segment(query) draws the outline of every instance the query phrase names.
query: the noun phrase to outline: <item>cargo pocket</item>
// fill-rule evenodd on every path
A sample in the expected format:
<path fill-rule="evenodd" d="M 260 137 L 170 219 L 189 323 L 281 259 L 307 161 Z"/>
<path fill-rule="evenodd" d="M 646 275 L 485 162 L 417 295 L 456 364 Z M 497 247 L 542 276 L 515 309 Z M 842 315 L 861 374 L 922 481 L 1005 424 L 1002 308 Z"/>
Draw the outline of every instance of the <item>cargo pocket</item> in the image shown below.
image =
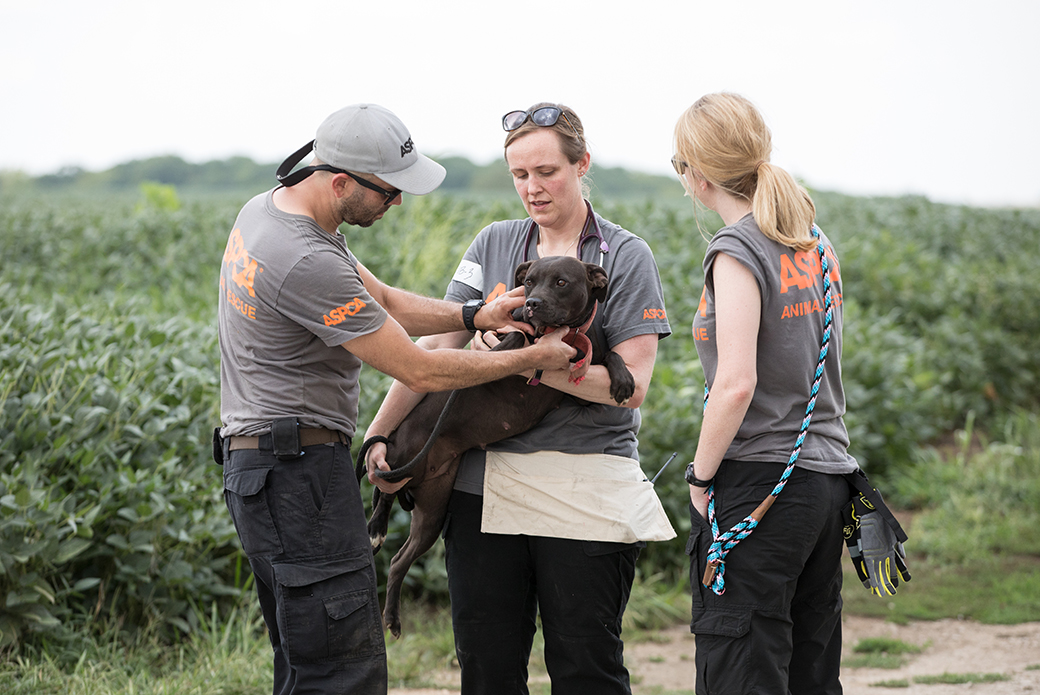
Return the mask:
<path fill-rule="evenodd" d="M 280 601 L 279 619 L 283 637 L 283 644 L 289 655 L 290 663 L 337 663 L 381 653 L 385 649 L 374 581 L 370 568 L 372 560 L 370 554 L 305 564 L 278 563 L 273 565 Z"/>
<path fill-rule="evenodd" d="M 689 510 L 691 521 L 691 528 L 685 551 L 689 559 L 690 564 L 689 577 L 692 601 L 691 618 L 695 620 L 704 609 L 703 594 L 704 588 L 701 583 L 703 576 L 708 553 L 712 540 L 711 530 L 707 522 L 690 503 Z"/>
<path fill-rule="evenodd" d="M 230 471 L 225 467 L 224 482 L 224 491 L 225 501 L 235 526 L 244 551 L 248 557 L 277 555 L 282 553 L 282 545 L 271 514 L 265 487 L 270 467 L 241 469 Z"/>
<path fill-rule="evenodd" d="M 691 628 L 696 637 L 695 663 L 696 667 L 696 689 L 698 693 L 739 693 L 750 692 L 749 683 L 754 670 L 751 663 L 752 641 L 749 635 L 752 613 L 750 609 L 739 611 L 705 610 L 693 621 Z"/>

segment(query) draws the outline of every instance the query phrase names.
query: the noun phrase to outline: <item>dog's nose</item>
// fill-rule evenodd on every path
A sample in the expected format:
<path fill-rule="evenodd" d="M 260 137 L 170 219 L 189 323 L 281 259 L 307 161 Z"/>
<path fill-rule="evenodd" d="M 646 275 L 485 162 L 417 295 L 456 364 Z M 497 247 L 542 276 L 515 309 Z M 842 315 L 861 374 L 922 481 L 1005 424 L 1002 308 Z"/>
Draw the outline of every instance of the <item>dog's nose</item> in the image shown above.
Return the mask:
<path fill-rule="evenodd" d="M 532 311 L 538 308 L 542 301 L 540 298 L 532 297 L 528 297 L 525 302 L 525 307 Z"/>

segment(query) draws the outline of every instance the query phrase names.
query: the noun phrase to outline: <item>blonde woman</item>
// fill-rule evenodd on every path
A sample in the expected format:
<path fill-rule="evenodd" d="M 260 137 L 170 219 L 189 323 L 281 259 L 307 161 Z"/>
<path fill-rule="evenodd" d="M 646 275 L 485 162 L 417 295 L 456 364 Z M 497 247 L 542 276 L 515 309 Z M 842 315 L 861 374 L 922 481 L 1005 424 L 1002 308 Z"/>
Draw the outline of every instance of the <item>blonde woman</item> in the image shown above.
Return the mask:
<path fill-rule="evenodd" d="M 842 339 L 841 277 L 832 244 L 814 225 L 815 208 L 809 195 L 786 171 L 770 163 L 771 135 L 755 105 L 739 95 L 720 93 L 703 96 L 680 117 L 675 129 L 676 154 L 672 161 L 689 196 L 720 215 L 725 226 L 711 238 L 703 263 L 705 282 L 693 329 L 709 392 L 695 458 L 688 466 L 692 527 L 688 550 L 691 556 L 692 632 L 696 634 L 697 693 L 840 693 L 842 507 L 851 496 L 843 474 L 857 470 L 843 421 L 845 403 L 840 370 Z M 758 508 L 782 479 L 786 482 L 758 526 L 720 557 L 717 538 Z M 793 468 L 789 467 L 812 394 L 824 336 L 826 310 L 824 273 L 830 280 L 832 326 L 812 418 Z M 822 242 L 827 269 L 823 265 L 814 228 Z"/>

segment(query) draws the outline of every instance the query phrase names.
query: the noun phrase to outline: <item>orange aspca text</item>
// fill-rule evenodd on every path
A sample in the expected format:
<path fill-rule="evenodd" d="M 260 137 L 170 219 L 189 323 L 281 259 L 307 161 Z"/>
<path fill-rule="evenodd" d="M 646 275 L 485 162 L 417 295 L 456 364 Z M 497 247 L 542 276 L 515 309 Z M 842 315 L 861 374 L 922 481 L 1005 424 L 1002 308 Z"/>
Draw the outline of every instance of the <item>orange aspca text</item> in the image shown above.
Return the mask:
<path fill-rule="evenodd" d="M 787 254 L 780 254 L 780 293 L 786 293 L 790 288 L 807 289 L 813 286 L 816 278 L 821 275 L 821 270 L 818 251 L 813 250 L 805 252 L 801 251 L 795 252 L 793 261 Z M 827 248 L 825 253 L 831 270 L 830 275 L 831 282 L 840 281 L 840 268 L 831 248 Z"/>
<path fill-rule="evenodd" d="M 232 267 L 232 279 L 238 287 L 247 290 L 250 297 L 255 297 L 254 284 L 256 272 L 263 272 L 258 267 L 257 261 L 249 256 L 244 244 L 240 228 L 235 228 L 230 235 L 223 258 L 225 264 Z"/>
<path fill-rule="evenodd" d="M 345 320 L 349 316 L 354 316 L 363 308 L 368 305 L 364 302 L 356 297 L 342 306 L 332 310 L 327 314 L 323 316 L 324 322 L 326 326 L 337 325 Z"/>
<path fill-rule="evenodd" d="M 644 310 L 643 320 L 652 319 L 666 319 L 666 311 L 663 309 L 655 309 L 649 308 Z"/>

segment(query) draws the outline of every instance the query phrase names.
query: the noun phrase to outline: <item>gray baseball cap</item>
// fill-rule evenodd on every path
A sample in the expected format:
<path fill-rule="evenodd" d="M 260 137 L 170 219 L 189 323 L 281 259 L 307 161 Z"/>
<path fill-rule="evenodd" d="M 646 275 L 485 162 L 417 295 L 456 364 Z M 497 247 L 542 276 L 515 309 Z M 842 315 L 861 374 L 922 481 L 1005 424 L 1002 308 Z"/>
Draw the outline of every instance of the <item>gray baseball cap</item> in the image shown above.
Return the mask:
<path fill-rule="evenodd" d="M 358 173 L 374 174 L 391 186 L 413 195 L 424 195 L 436 189 L 442 182 L 446 174 L 444 167 L 418 152 L 408 130 L 397 116 L 384 107 L 373 104 L 355 104 L 334 112 L 318 128 L 315 140 L 289 157 L 279 169 L 278 178 L 285 185 L 292 185 L 302 179 L 298 174 L 305 174 L 303 169 L 288 176 L 289 171 L 313 148 L 315 156 L 327 165 Z"/>

